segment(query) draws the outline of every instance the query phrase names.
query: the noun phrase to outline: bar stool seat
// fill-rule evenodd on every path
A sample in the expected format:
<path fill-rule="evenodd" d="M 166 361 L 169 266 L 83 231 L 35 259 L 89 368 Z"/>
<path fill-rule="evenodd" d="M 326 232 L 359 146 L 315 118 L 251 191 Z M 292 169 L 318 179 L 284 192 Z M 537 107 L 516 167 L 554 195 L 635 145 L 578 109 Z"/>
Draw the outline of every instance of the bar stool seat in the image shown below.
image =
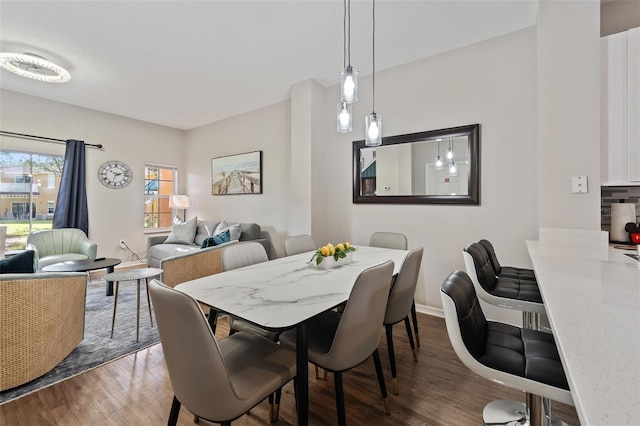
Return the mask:
<path fill-rule="evenodd" d="M 470 277 L 463 271 L 455 271 L 446 278 L 441 287 L 441 296 L 448 334 L 456 354 L 467 367 L 479 375 L 488 379 L 525 392 L 542 397 L 546 417 L 551 419 L 549 399 L 573 405 L 573 401 L 555 343 L 553 335 L 535 330 L 525 329 L 501 323 L 487 321 L 483 313 Z M 484 409 L 483 416 L 486 424 L 502 424 L 507 418 L 507 422 L 522 421 L 527 414 L 523 403 L 510 404 L 504 401 L 491 403 Z M 541 410 L 534 404 L 531 408 L 531 424 L 538 424 L 542 422 Z M 499 412 L 506 407 L 514 412 L 510 413 Z"/>
<path fill-rule="evenodd" d="M 113 337 L 116 314 L 119 289 L 119 283 L 122 281 L 137 281 L 137 312 L 136 335 L 136 342 L 139 342 L 140 301 L 140 288 L 141 280 L 145 280 L 145 284 L 147 292 L 147 297 L 148 307 L 151 324 L 153 327 L 153 321 L 148 290 L 148 278 L 159 277 L 163 270 L 158 268 L 136 268 L 127 270 L 113 272 L 106 275 L 102 278 L 106 281 L 110 281 L 115 282 L 115 293 L 111 332 L 111 340 Z"/>

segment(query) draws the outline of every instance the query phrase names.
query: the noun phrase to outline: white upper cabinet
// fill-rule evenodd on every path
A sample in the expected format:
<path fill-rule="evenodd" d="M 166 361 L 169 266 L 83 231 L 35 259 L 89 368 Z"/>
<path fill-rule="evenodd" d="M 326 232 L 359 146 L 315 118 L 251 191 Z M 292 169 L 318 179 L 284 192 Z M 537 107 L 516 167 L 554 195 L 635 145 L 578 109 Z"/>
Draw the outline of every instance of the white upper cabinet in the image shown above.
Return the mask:
<path fill-rule="evenodd" d="M 640 184 L 640 27 L 601 38 L 601 173 L 603 185 Z"/>

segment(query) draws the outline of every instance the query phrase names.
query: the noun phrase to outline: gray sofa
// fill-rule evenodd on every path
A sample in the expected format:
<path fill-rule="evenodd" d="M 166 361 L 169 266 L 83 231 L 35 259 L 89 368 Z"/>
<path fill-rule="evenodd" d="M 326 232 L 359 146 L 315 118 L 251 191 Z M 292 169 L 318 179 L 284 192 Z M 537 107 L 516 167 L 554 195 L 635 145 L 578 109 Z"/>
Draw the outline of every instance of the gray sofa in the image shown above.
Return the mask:
<path fill-rule="evenodd" d="M 201 250 L 201 245 L 206 238 L 210 237 L 213 232 L 221 221 L 214 221 L 198 220 L 194 241 L 190 244 L 166 244 L 164 243 L 168 236 L 152 236 L 148 238 L 147 255 L 147 264 L 152 267 L 160 267 L 160 261 L 166 258 Z M 241 223 L 226 221 L 228 225 L 238 224 L 241 232 L 239 242 L 250 241 L 260 242 L 263 246 L 271 259 L 270 242 L 267 233 L 261 231 L 260 225 L 253 223 Z M 215 248 L 221 248 L 227 245 L 238 242 L 238 240 L 234 240 L 215 246 Z"/>

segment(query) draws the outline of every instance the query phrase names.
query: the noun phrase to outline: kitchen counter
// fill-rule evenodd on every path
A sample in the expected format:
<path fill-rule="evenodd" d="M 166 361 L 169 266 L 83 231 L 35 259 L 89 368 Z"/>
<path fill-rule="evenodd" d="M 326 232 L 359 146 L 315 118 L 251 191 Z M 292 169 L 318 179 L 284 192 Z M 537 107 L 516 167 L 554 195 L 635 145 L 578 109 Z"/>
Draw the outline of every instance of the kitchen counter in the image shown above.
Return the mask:
<path fill-rule="evenodd" d="M 553 242 L 526 241 L 545 306 L 579 417 L 582 425 L 640 425 L 640 263 L 625 254 L 635 254 L 634 251 L 616 249 L 612 247 L 591 247 L 587 244 L 560 244 Z"/>

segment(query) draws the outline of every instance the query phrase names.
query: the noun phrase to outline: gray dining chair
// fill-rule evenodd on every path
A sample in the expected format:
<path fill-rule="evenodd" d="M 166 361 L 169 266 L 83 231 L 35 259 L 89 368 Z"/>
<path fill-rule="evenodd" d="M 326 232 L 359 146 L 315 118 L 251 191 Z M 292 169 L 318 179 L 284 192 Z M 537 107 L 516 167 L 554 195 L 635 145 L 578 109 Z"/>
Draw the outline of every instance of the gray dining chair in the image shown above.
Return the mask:
<path fill-rule="evenodd" d="M 223 248 L 221 258 L 223 272 L 255 264 L 269 261 L 268 256 L 264 248 L 260 243 L 254 242 L 246 242 L 244 243 L 236 244 Z M 279 332 L 267 330 L 250 323 L 241 319 L 236 318 L 230 315 L 228 318 L 230 334 L 240 331 L 246 331 L 255 333 L 274 341 L 278 341 Z"/>
<path fill-rule="evenodd" d="M 359 365 L 373 355 L 378 381 L 384 401 L 386 414 L 390 414 L 388 405 L 386 388 L 378 348 L 386 306 L 389 294 L 394 265 L 391 260 L 367 269 L 361 272 L 355 282 L 343 312 L 328 311 L 312 319 L 307 322 L 308 346 L 308 360 L 319 367 L 334 373 L 337 415 L 339 426 L 346 423 L 342 373 Z M 296 329 L 281 333 L 280 340 L 281 346 L 292 349 L 296 347 Z"/>
<path fill-rule="evenodd" d="M 402 250 L 407 250 L 408 245 L 406 236 L 402 233 L 388 232 L 374 232 L 370 238 L 369 246 Z M 419 331 L 418 326 L 417 314 L 415 306 L 415 299 L 412 300 L 411 311 L 412 320 L 415 336 L 415 340 L 417 347 L 420 347 Z"/>
<path fill-rule="evenodd" d="M 408 253 L 392 286 L 386 308 L 384 323 L 385 331 L 394 387 L 394 394 L 399 395 L 398 386 L 394 347 L 393 340 L 393 326 L 399 322 L 404 321 L 409 341 L 412 351 L 414 362 L 417 362 L 417 356 L 409 320 L 415 292 L 423 254 L 423 247 L 419 247 L 412 250 Z"/>
<path fill-rule="evenodd" d="M 314 241 L 310 235 L 305 234 L 292 236 L 287 237 L 284 242 L 285 256 L 289 256 L 301 253 L 315 251 L 317 248 Z"/>
<path fill-rule="evenodd" d="M 217 341 L 197 301 L 189 296 L 163 284 L 154 279 L 148 286 L 152 300 L 165 359 L 174 393 L 168 425 L 176 425 L 180 409 L 182 404 L 198 418 L 227 425 L 276 392 L 296 376 L 296 357 L 294 352 L 256 334 L 241 332 Z"/>

